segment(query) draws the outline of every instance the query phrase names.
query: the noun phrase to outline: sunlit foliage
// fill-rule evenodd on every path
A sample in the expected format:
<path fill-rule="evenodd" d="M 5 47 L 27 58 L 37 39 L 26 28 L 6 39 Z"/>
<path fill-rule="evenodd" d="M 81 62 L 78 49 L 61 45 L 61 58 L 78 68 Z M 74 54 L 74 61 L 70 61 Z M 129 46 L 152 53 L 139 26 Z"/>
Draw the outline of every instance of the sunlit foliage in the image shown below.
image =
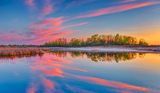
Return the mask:
<path fill-rule="evenodd" d="M 94 35 L 93 35 L 84 40 L 82 39 L 74 38 L 73 37 L 70 41 L 64 38 L 57 39 L 57 40 L 45 43 L 44 46 L 47 46 L 62 47 L 66 46 L 71 47 L 90 46 L 98 46 L 113 45 L 135 45 L 146 46 L 149 44 L 144 40 L 142 39 L 138 40 L 134 37 L 121 35 L 118 34 L 114 35 L 100 35 L 96 34 Z"/>

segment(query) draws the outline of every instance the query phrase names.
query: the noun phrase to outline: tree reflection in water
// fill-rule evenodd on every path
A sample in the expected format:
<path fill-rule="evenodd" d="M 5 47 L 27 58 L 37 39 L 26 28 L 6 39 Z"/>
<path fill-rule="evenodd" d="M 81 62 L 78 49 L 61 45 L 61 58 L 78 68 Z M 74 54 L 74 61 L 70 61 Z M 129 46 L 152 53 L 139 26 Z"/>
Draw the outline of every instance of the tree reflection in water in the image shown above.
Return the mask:
<path fill-rule="evenodd" d="M 64 57 L 68 55 L 68 54 L 72 57 L 74 58 L 79 57 L 86 57 L 90 59 L 95 62 L 105 61 L 109 61 L 109 62 L 113 61 L 117 62 L 117 63 L 121 61 L 125 61 L 134 59 L 139 56 L 141 58 L 143 58 L 145 55 L 145 53 L 141 53 L 127 52 L 119 52 L 115 53 L 117 52 L 111 53 L 113 52 L 104 53 L 100 52 L 102 53 L 96 52 L 71 52 L 59 51 L 56 51 L 52 52 L 49 53 L 53 53 L 51 54 L 55 55 L 59 57 Z M 39 52 L 34 52 L 36 53 L 32 52 L 30 53 L 27 52 L 22 54 L 16 55 L 0 56 L 0 59 L 12 59 L 26 57 L 39 56 L 43 56 L 43 53 Z"/>
<path fill-rule="evenodd" d="M 26 93 L 74 93 L 99 93 L 99 92 L 92 90 L 85 88 L 81 86 L 75 86 L 70 83 L 66 83 L 74 80 L 74 82 L 82 82 L 84 86 L 88 84 L 96 86 L 102 86 L 106 89 L 110 89 L 116 91 L 126 93 L 154 93 L 154 90 L 140 86 L 130 84 L 112 80 L 108 80 L 105 78 L 96 77 L 88 75 L 89 72 L 90 74 L 90 70 L 75 66 L 72 65 L 74 60 L 73 60 L 66 58 L 66 56 L 70 56 L 74 58 L 79 57 L 86 57 L 96 62 L 103 61 L 109 61 L 116 60 L 116 62 L 130 60 L 136 58 L 139 54 L 140 58 L 144 56 L 144 54 L 132 53 L 97 53 L 77 52 L 61 52 L 57 51 L 59 52 L 44 53 L 41 57 L 35 57 L 31 60 L 30 61 L 31 65 L 30 63 L 29 67 L 32 73 L 31 78 L 28 84 L 28 87 L 26 87 Z M 66 89 L 70 92 L 67 92 L 63 89 Z"/>
<path fill-rule="evenodd" d="M 106 61 L 110 62 L 113 61 L 117 62 L 117 63 L 121 61 L 125 61 L 134 59 L 138 57 L 143 58 L 145 55 L 145 53 L 138 53 L 130 52 L 126 52 L 112 53 L 113 52 L 105 53 L 91 52 L 69 52 L 55 51 L 57 52 L 53 52 L 51 53 L 60 57 L 64 57 L 68 55 L 66 54 L 72 55 L 70 56 L 74 58 L 79 57 L 85 57 L 85 56 L 95 62 L 101 62 Z"/>
<path fill-rule="evenodd" d="M 86 56 L 89 58 L 90 58 L 95 61 L 111 60 L 115 58 L 117 58 L 117 60 L 126 60 L 135 58 L 137 54 L 135 53 L 121 53 L 117 54 L 111 53 L 94 53 L 74 52 L 53 52 L 51 53 L 46 53 L 41 57 L 34 60 L 31 65 L 31 69 L 33 74 L 33 77 L 34 79 L 30 81 L 30 83 L 27 89 L 27 93 L 42 93 L 40 92 L 44 91 L 44 93 L 67 93 L 63 90 L 66 88 L 72 93 L 97 93 L 92 90 L 88 90 L 87 88 L 73 86 L 72 84 L 66 83 L 65 79 L 66 80 L 68 80 L 67 82 L 74 80 L 77 82 L 83 82 L 83 84 L 89 83 L 90 85 L 95 84 L 95 86 L 104 86 L 104 87 L 113 89 L 116 91 L 120 92 L 122 91 L 126 93 L 130 93 L 134 92 L 139 93 L 137 92 L 146 93 L 154 93 L 152 92 L 153 90 L 152 89 L 134 85 L 129 84 L 116 81 L 113 81 L 101 78 L 89 76 L 87 75 L 82 75 L 73 73 L 71 72 L 82 73 L 89 73 L 89 71 L 83 68 L 78 67 L 70 65 L 74 63 L 73 60 L 65 58 L 65 56 L 71 55 L 73 57 L 80 57 Z M 59 80 L 61 81 L 62 79 L 63 83 L 58 82 Z M 109 57 L 109 59 L 107 58 L 105 57 Z M 63 87 L 63 88 L 61 87 L 62 85 Z"/>

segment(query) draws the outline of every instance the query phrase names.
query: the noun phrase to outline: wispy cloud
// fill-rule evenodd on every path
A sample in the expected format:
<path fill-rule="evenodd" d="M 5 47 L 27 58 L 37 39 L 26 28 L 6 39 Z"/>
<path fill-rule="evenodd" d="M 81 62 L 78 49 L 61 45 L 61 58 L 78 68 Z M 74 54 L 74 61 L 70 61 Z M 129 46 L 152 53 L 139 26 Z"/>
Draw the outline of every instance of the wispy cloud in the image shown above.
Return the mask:
<path fill-rule="evenodd" d="M 78 23 L 72 24 L 65 26 L 63 26 L 62 29 L 65 29 L 75 27 L 85 25 L 89 23 L 87 22 L 82 22 Z"/>
<path fill-rule="evenodd" d="M 91 3 L 96 1 L 98 0 L 75 0 L 71 1 L 71 2 L 67 4 L 66 8 L 71 8 L 83 5 Z"/>
<path fill-rule="evenodd" d="M 134 2 L 138 0 L 136 0 L 123 0 L 119 2 L 124 3 Z"/>
<path fill-rule="evenodd" d="M 53 1 L 49 0 L 41 0 L 45 3 L 42 4 L 42 6 L 39 6 L 43 8 L 39 8 L 37 5 L 36 7 L 36 0 L 25 0 L 26 5 L 30 8 L 33 9 L 34 8 L 35 9 L 36 8 L 39 12 L 40 10 L 39 14 L 40 15 L 38 16 L 43 18 L 48 15 L 52 13 L 53 11 L 54 13 L 54 10 Z"/>
<path fill-rule="evenodd" d="M 40 44 L 50 41 L 52 41 L 64 36 L 65 35 L 70 34 L 74 31 L 70 30 L 66 30 L 73 27 L 81 26 L 87 24 L 87 22 L 77 23 L 69 25 L 63 25 L 65 21 L 64 17 L 58 17 L 56 18 L 48 18 L 39 22 L 32 24 L 30 28 L 31 28 L 32 33 L 31 34 L 35 36 L 33 36 L 34 38 L 30 41 L 33 43 Z"/>
<path fill-rule="evenodd" d="M 25 3 L 31 8 L 35 7 L 35 5 L 34 0 L 25 0 Z"/>
<path fill-rule="evenodd" d="M 31 25 L 31 29 L 32 33 L 34 36 L 33 40 L 31 40 L 31 42 L 38 43 L 43 43 L 49 40 L 50 41 L 52 41 L 56 39 L 65 34 L 66 34 L 68 33 L 61 31 L 63 32 L 60 32 L 61 28 L 61 25 L 64 23 L 63 18 L 64 17 L 59 17 L 55 18 L 48 18 L 39 22 L 35 23 Z"/>
<path fill-rule="evenodd" d="M 29 28 L 28 33 L 21 33 L 21 34 L 17 32 L 4 32 L 0 34 L 0 37 L 1 41 L 5 41 L 3 42 L 0 42 L 1 43 L 5 44 L 3 43 L 5 42 L 9 43 L 13 43 L 18 42 L 18 44 L 38 44 L 36 45 L 42 44 L 46 42 L 53 41 L 57 39 L 66 36 L 64 35 L 72 34 L 73 30 L 68 30 L 68 29 L 79 26 L 86 25 L 87 23 L 88 22 L 73 23 L 75 24 L 64 25 L 64 24 L 66 21 L 64 17 L 62 16 L 54 18 L 49 18 L 43 19 L 40 21 L 32 23 Z"/>
<path fill-rule="evenodd" d="M 24 34 L 13 31 L 15 32 L 12 31 L 10 32 L 1 32 L 0 30 L 0 43 L 7 44 L 19 43 L 17 44 L 21 43 L 22 44 L 26 43 L 24 42 L 26 38 L 26 36 Z"/>
<path fill-rule="evenodd" d="M 44 0 L 44 4 L 45 3 L 43 8 L 42 11 L 42 16 L 46 16 L 52 13 L 54 10 L 53 4 L 52 4 L 51 0 Z"/>
<path fill-rule="evenodd" d="M 42 11 L 44 17 L 45 16 L 49 14 L 53 11 L 53 6 L 50 4 L 49 4 L 45 6 Z"/>
<path fill-rule="evenodd" d="M 130 10 L 143 7 L 147 6 L 151 6 L 152 5 L 157 4 L 157 2 L 153 2 L 149 1 L 151 2 L 148 1 L 147 2 L 133 3 L 125 4 L 114 6 L 104 8 L 97 10 L 92 11 L 82 15 L 76 17 L 75 19 L 83 18 L 87 18 L 100 16 L 109 14 L 121 12 Z"/>

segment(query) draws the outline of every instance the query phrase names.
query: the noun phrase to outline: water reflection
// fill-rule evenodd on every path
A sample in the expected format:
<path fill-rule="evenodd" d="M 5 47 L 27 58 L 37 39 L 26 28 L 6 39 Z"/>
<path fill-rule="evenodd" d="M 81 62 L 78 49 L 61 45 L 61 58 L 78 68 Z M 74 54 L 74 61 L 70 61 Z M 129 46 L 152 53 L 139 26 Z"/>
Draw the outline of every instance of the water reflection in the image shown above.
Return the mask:
<path fill-rule="evenodd" d="M 117 63 L 121 61 L 125 61 L 134 59 L 138 57 L 143 58 L 145 55 L 145 53 L 140 53 L 126 52 L 112 53 L 113 52 L 105 53 L 98 53 L 94 52 L 96 53 L 90 52 L 69 52 L 55 51 L 57 52 L 53 52 L 51 53 L 60 57 L 64 57 L 68 55 L 66 54 L 72 55 L 70 56 L 74 58 L 78 57 L 82 57 L 82 58 L 86 56 L 89 60 L 90 59 L 95 62 L 103 61 L 107 61 L 109 62 L 114 61 L 118 62 Z"/>
<path fill-rule="evenodd" d="M 35 80 L 31 81 L 31 86 L 30 84 L 27 90 L 27 93 L 41 93 L 40 91 L 44 91 L 42 93 L 83 93 L 81 92 L 88 93 L 98 93 L 98 91 L 96 92 L 92 90 L 84 88 L 80 86 L 78 87 L 65 83 L 65 80 L 68 81 L 74 80 L 76 82 L 83 82 L 84 86 L 85 84 L 89 85 L 88 84 L 95 87 L 96 86 L 102 86 L 107 89 L 110 90 L 110 89 L 118 92 L 129 93 L 135 92 L 140 92 L 144 93 L 148 92 L 153 92 L 151 89 L 133 85 L 116 81 L 113 81 L 96 77 L 86 76 L 81 75 L 72 73 L 72 72 L 69 71 L 73 71 L 77 73 L 89 73 L 89 71 L 82 68 L 77 68 L 69 65 L 74 63 L 71 61 L 73 60 L 66 59 L 61 57 L 66 55 L 66 51 L 65 53 L 61 53 L 59 52 L 55 54 L 57 55 L 50 54 L 48 53 L 44 55 L 40 58 L 37 58 L 31 66 L 32 72 L 37 76 L 32 76 L 38 78 L 38 80 Z M 120 54 L 116 55 L 112 54 L 93 54 L 94 56 L 100 57 L 98 60 L 103 60 L 101 59 L 100 55 L 102 55 L 105 57 L 109 55 L 110 57 L 117 58 L 118 55 L 121 57 L 117 59 L 123 59 L 126 54 Z M 77 55 L 83 55 L 86 53 L 81 54 L 77 53 L 71 53 L 72 57 L 76 55 L 77 58 Z M 132 57 L 130 58 L 135 58 L 135 55 L 131 54 L 128 54 Z M 66 89 L 71 92 L 68 92 L 64 91 L 64 89 Z M 57 82 L 60 80 L 64 81 L 61 83 Z M 127 59 L 129 59 L 128 56 L 127 54 Z M 63 87 L 63 88 L 61 87 L 62 85 Z"/>
<path fill-rule="evenodd" d="M 0 56 L 0 59 L 11 59 L 12 60 L 18 58 L 23 58 L 28 57 L 41 56 L 39 57 L 43 56 L 43 53 L 35 53 L 31 54 L 25 54 L 21 55 L 23 54 L 19 55 L 14 55 L 4 56 Z"/>
<path fill-rule="evenodd" d="M 143 58 L 145 55 L 145 53 L 141 53 L 127 52 L 112 53 L 112 52 L 107 53 L 87 52 L 66 52 L 60 51 L 56 51 L 54 52 L 50 52 L 51 54 L 61 58 L 68 56 L 71 56 L 73 58 L 77 58 L 82 57 L 80 58 L 87 57 L 89 59 L 90 59 L 95 62 L 106 61 L 110 62 L 114 61 L 118 63 L 118 62 L 122 61 L 126 61 L 134 59 L 138 57 Z M 22 55 L 8 56 L 0 56 L 0 59 L 13 59 L 18 58 L 31 57 L 38 56 L 42 57 L 44 55 L 41 53 L 37 54 Z"/>
<path fill-rule="evenodd" d="M 57 86 L 60 86 L 58 82 L 51 79 L 52 77 L 56 77 L 60 79 L 64 78 L 68 78 L 65 76 L 70 74 L 68 73 L 67 73 L 63 70 L 65 69 L 74 70 L 72 71 L 86 72 L 86 70 L 78 68 L 67 66 L 67 64 L 72 64 L 72 61 L 70 60 L 64 59 L 60 57 L 56 56 L 52 54 L 46 53 L 46 54 L 41 57 L 42 58 L 37 58 L 31 66 L 32 72 L 39 78 L 38 82 L 37 80 L 31 81 L 31 84 L 27 90 L 27 93 L 39 93 L 39 92 L 41 89 L 42 86 L 44 90 L 41 91 L 45 91 L 42 93 L 54 93 L 52 92 L 58 93 L 58 91 L 63 91 L 61 90 L 55 90 L 56 85 Z M 38 85 L 34 85 L 33 83 L 40 84 Z"/>
<path fill-rule="evenodd" d="M 135 59 L 138 57 L 144 57 L 145 55 L 146 54 L 132 53 L 97 53 L 77 52 L 52 52 L 50 53 L 46 53 L 42 55 L 39 57 L 34 57 L 32 60 L 28 59 L 28 61 L 30 61 L 29 67 L 31 71 L 31 74 L 29 75 L 31 78 L 28 83 L 27 81 L 28 86 L 24 88 L 26 89 L 26 93 L 158 93 L 158 90 L 147 87 L 142 86 L 130 83 L 128 83 L 116 80 L 112 80 L 105 77 L 100 77 L 95 75 L 99 72 L 95 68 L 96 72 L 95 71 L 92 75 L 90 74 L 94 72 L 93 71 L 79 66 L 76 66 L 74 61 L 72 59 L 81 57 L 86 58 L 88 58 L 95 62 L 104 61 L 109 61 L 107 62 L 114 61 L 118 62 L 122 61 L 126 61 L 130 60 Z M 6 86 L 10 88 L 10 85 Z M 1 89 L 0 87 L 0 91 L 1 93 Z M 16 59 L 13 60 L 16 61 Z M 90 66 L 89 63 L 88 66 Z M 78 64 L 81 65 L 83 64 Z"/>

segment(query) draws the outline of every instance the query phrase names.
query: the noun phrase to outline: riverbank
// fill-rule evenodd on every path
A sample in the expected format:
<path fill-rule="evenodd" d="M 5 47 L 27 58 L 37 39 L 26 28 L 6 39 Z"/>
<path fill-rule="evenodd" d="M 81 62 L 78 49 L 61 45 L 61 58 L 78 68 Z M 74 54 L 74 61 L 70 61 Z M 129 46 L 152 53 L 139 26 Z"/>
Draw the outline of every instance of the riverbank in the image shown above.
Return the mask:
<path fill-rule="evenodd" d="M 158 46 L 154 46 L 150 47 L 152 46 L 142 47 L 134 47 L 128 46 L 130 47 L 122 46 L 109 46 L 105 47 L 99 46 L 97 47 L 0 47 L 0 58 L 9 57 L 19 57 L 30 56 L 41 55 L 46 52 L 52 51 L 52 52 L 56 51 L 73 52 L 88 52 L 105 53 L 109 52 L 116 53 L 126 52 L 143 53 L 160 53 L 160 47 Z"/>
<path fill-rule="evenodd" d="M 11 58 L 18 57 L 24 57 L 31 56 L 42 55 L 45 51 L 49 50 L 45 48 L 33 47 L 20 47 L 22 48 L 18 47 L 0 47 L 0 58 L 11 57 Z"/>

